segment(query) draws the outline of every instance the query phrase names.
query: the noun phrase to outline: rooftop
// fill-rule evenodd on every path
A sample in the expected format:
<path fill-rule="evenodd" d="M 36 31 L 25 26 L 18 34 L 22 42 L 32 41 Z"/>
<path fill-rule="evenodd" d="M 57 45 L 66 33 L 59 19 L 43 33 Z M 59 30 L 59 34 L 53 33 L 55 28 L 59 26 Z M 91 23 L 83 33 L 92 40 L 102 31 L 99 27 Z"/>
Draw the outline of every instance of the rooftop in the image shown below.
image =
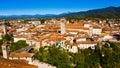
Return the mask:
<path fill-rule="evenodd" d="M 33 57 L 34 55 L 34 53 L 23 53 L 11 52 L 10 55 L 10 57 Z"/>
<path fill-rule="evenodd" d="M 30 65 L 19 60 L 10 60 L 2 58 L 0 58 L 0 68 L 39 68 L 36 66 Z"/>

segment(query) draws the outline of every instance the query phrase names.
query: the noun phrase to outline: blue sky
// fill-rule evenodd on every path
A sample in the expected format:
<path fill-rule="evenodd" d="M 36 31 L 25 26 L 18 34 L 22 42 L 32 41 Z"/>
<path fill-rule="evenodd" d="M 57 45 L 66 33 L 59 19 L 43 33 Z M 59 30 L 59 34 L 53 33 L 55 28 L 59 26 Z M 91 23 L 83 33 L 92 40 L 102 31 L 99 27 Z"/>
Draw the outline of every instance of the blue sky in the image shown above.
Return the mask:
<path fill-rule="evenodd" d="M 73 12 L 84 11 L 91 9 L 102 8 L 110 6 L 120 6 L 120 0 L 1 0 L 0 3 L 0 15 L 16 15 L 31 14 L 31 15 L 38 14 L 57 14 L 69 12 Z"/>

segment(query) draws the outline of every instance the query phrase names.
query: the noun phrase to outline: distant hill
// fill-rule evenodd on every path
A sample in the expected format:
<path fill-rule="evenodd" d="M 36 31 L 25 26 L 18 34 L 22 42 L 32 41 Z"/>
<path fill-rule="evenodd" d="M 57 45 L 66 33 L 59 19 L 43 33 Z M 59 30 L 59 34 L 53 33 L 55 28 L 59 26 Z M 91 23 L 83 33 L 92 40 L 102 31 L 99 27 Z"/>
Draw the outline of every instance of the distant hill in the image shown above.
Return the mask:
<path fill-rule="evenodd" d="M 35 15 L 7 15 L 9 16 L 5 15 L 0 15 L 0 18 L 45 18 L 58 16 L 54 14 L 47 14 L 45 15 L 37 14 Z"/>
<path fill-rule="evenodd" d="M 4 16 L 0 16 L 0 18 L 47 18 L 60 17 L 74 16 L 83 16 L 87 17 L 100 18 L 120 18 L 120 7 L 111 7 L 113 6 L 105 8 L 99 9 L 97 9 L 85 11 L 80 12 L 82 11 L 78 12 L 66 13 L 65 13 L 57 15 L 53 14 L 39 15 L 41 14 L 31 15 L 18 15 Z"/>
<path fill-rule="evenodd" d="M 66 16 L 83 16 L 97 18 L 120 18 L 120 7 L 109 7 L 105 8 L 99 9 L 90 10 L 82 12 L 75 12 L 74 14 L 74 12 L 69 14 L 63 15 Z"/>

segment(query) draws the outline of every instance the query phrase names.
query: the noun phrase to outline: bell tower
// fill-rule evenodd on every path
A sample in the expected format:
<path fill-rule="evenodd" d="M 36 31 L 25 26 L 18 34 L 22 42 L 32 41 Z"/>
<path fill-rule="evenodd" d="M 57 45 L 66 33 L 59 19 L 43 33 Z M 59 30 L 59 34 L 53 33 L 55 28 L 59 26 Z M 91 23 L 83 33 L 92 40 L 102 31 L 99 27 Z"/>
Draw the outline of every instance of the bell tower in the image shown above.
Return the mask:
<path fill-rule="evenodd" d="M 2 26 L 3 32 L 4 30 L 4 35 L 7 34 L 7 25 L 6 27 L 5 22 Z"/>
<path fill-rule="evenodd" d="M 66 20 L 65 19 L 61 19 L 60 22 L 61 34 L 67 33 L 66 32 Z"/>
<path fill-rule="evenodd" d="M 9 45 L 7 44 L 3 44 L 2 47 L 3 58 L 8 59 L 9 59 Z"/>

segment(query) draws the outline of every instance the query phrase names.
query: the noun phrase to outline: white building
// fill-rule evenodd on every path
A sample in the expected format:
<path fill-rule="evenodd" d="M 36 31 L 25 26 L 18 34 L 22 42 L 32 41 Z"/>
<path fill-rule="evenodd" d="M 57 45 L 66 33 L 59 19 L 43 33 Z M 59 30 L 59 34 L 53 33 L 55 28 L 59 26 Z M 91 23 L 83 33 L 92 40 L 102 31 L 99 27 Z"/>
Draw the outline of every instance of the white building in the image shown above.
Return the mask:
<path fill-rule="evenodd" d="M 27 23 L 35 24 L 33 25 L 38 25 L 42 23 L 39 21 L 30 21 Z"/>
<path fill-rule="evenodd" d="M 67 48 L 69 52 L 76 53 L 78 52 L 78 47 L 76 46 L 67 45 Z"/>
<path fill-rule="evenodd" d="M 76 53 L 78 52 L 78 49 L 85 49 L 90 47 L 91 49 L 95 49 L 95 46 L 98 44 L 96 42 L 86 41 L 79 41 L 81 42 L 77 42 L 70 44 L 67 45 L 67 49 L 69 52 Z"/>
<path fill-rule="evenodd" d="M 102 33 L 102 29 L 97 28 L 93 28 L 92 32 L 93 31 L 92 33 L 94 34 L 98 34 L 98 35 Z"/>
<path fill-rule="evenodd" d="M 88 41 L 84 41 L 80 42 L 77 42 L 79 50 L 80 49 L 85 49 L 91 47 L 93 49 L 95 49 L 95 46 L 98 44 L 96 42 Z"/>
<path fill-rule="evenodd" d="M 99 35 L 100 34 L 102 33 L 102 29 L 101 28 L 97 28 L 96 26 L 96 28 L 92 27 L 90 27 L 89 33 L 90 35 L 95 34 Z"/>
<path fill-rule="evenodd" d="M 27 38 L 28 37 L 22 36 L 15 36 L 14 38 L 14 42 L 16 42 L 20 40 L 25 40 L 26 42 Z"/>

